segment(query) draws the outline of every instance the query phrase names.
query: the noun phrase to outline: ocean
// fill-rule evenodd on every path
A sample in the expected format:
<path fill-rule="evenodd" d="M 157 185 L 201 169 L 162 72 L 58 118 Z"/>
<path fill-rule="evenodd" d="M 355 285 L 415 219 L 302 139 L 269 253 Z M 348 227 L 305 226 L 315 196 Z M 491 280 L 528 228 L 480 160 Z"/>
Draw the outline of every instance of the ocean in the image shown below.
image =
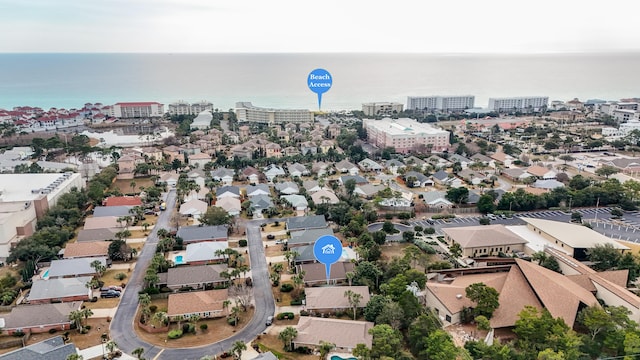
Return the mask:
<path fill-rule="evenodd" d="M 475 95 L 475 107 L 487 107 L 488 97 L 529 96 L 549 96 L 550 100 L 592 99 L 617 100 L 621 98 L 640 96 L 640 53 L 616 54 L 475 55 L 388 54 L 335 54 L 0 54 L 0 108 L 8 109 L 22 105 L 65 108 L 80 108 L 86 102 L 108 104 L 130 101 L 156 101 L 167 104 L 180 100 L 191 102 L 206 100 L 213 102 L 214 107 L 225 110 L 234 107 L 237 101 L 250 101 L 256 106 L 267 107 L 317 109 L 317 96 L 307 88 L 307 76 L 313 69 L 324 68 L 332 74 L 333 86 L 323 95 L 322 110 L 344 110 L 361 109 L 361 103 L 391 101 L 405 103 L 408 96 L 449 95 Z"/>

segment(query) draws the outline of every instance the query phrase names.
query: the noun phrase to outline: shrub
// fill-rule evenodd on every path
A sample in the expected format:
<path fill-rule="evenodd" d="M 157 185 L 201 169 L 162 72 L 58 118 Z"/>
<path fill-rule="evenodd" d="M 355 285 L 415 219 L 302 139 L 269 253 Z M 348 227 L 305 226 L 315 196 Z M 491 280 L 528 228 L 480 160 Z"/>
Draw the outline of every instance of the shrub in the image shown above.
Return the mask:
<path fill-rule="evenodd" d="M 91 325 L 87 325 L 83 328 L 86 329 L 87 331 L 91 329 Z"/>
<path fill-rule="evenodd" d="M 283 313 L 278 313 L 276 317 L 279 320 L 287 319 L 289 320 L 294 319 L 294 315 L 295 316 L 293 312 L 281 312 Z"/>
<path fill-rule="evenodd" d="M 57 332 L 57 329 L 53 328 L 48 331 L 50 333 L 48 334 L 53 334 Z"/>
<path fill-rule="evenodd" d="M 227 323 L 232 326 L 236 326 L 237 324 L 236 319 L 232 317 L 228 317 L 230 318 L 227 318 Z"/>
<path fill-rule="evenodd" d="M 435 229 L 433 227 L 429 227 L 425 229 L 424 230 L 425 234 L 431 235 L 435 234 Z"/>
<path fill-rule="evenodd" d="M 173 291 L 169 288 L 165 286 L 166 287 L 162 287 L 160 290 L 161 293 L 168 293 Z"/>
<path fill-rule="evenodd" d="M 191 324 L 187 323 L 183 324 L 182 325 L 182 332 L 185 333 L 190 333 L 190 328 Z"/>
<path fill-rule="evenodd" d="M 291 300 L 290 305 L 294 306 L 295 305 L 302 305 L 302 301 L 301 299 L 297 299 L 295 300 Z"/>
<path fill-rule="evenodd" d="M 301 310 L 300 312 L 300 316 L 308 316 L 309 314 L 310 313 L 306 310 Z"/>
<path fill-rule="evenodd" d="M 294 287 L 293 286 L 292 284 L 284 283 L 286 284 L 282 284 L 279 291 L 287 293 L 292 291 Z"/>
<path fill-rule="evenodd" d="M 246 239 L 242 239 L 240 240 L 239 241 L 239 246 L 242 247 L 246 247 L 248 243 Z"/>
<path fill-rule="evenodd" d="M 176 329 L 174 330 L 169 331 L 168 336 L 169 339 L 177 339 L 183 336 L 183 331 L 179 329 Z"/>
<path fill-rule="evenodd" d="M 403 219 L 404 220 L 409 219 L 413 216 L 410 215 L 412 214 L 408 212 L 403 212 L 398 215 L 399 219 Z"/>
<path fill-rule="evenodd" d="M 199 326 L 202 331 L 207 330 L 208 326 L 206 323 L 201 323 L 203 324 L 199 324 L 201 325 Z"/>
<path fill-rule="evenodd" d="M 144 288 L 143 292 L 150 295 L 157 294 L 161 291 L 157 288 L 154 287 Z"/>
<path fill-rule="evenodd" d="M 121 281 L 125 279 L 128 276 L 124 273 L 118 273 L 113 277 L 116 279 Z"/>
<path fill-rule="evenodd" d="M 152 312 L 156 312 L 157 308 L 158 308 L 157 305 L 151 305 L 150 304 L 149 309 Z"/>
<path fill-rule="evenodd" d="M 394 216 L 392 215 L 394 214 L 388 213 L 385 214 L 385 219 L 389 220 L 393 219 Z"/>
<path fill-rule="evenodd" d="M 300 347 L 296 347 L 295 352 L 302 354 L 312 354 L 312 352 L 313 352 L 311 348 L 304 346 L 298 346 Z"/>

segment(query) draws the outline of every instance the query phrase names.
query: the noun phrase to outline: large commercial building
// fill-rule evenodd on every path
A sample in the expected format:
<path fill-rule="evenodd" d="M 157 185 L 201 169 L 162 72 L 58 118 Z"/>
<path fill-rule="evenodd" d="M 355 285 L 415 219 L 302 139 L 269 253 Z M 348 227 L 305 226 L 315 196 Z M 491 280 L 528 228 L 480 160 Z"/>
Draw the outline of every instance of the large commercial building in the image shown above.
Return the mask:
<path fill-rule="evenodd" d="M 385 115 L 389 115 L 394 113 L 399 113 L 403 111 L 403 104 L 399 103 L 387 102 L 375 102 L 373 103 L 366 103 L 362 104 L 362 110 L 366 116 Z"/>
<path fill-rule="evenodd" d="M 437 96 L 415 97 L 407 97 L 407 110 L 422 110 L 430 112 L 450 112 L 461 111 L 473 108 L 475 99 L 474 95 L 465 95 L 461 96 Z"/>
<path fill-rule="evenodd" d="M 304 109 L 285 109 L 263 108 L 254 106 L 251 102 L 236 102 L 236 114 L 239 122 L 246 122 L 266 124 L 270 125 L 292 123 L 304 123 L 313 122 L 314 118 L 313 114 L 311 111 Z"/>
<path fill-rule="evenodd" d="M 407 118 L 393 119 L 389 118 L 385 118 L 380 120 L 368 119 L 363 119 L 363 126 L 367 133 L 368 142 L 381 148 L 392 147 L 399 153 L 407 153 L 421 146 L 429 147 L 434 151 L 443 151 L 449 149 L 449 132 L 441 129 L 436 128 L 426 123 L 420 123 L 415 120 Z"/>
<path fill-rule="evenodd" d="M 84 184 L 81 174 L 77 173 L 55 174 L 0 174 L 0 213 L 0 261 L 4 261 L 9 255 L 9 251 L 12 245 L 24 237 L 30 236 L 34 232 L 37 219 L 41 218 L 48 208 L 56 204 L 60 196 L 68 192 L 73 188 L 82 188 Z"/>
<path fill-rule="evenodd" d="M 196 115 L 202 113 L 203 111 L 207 111 L 214 112 L 213 103 L 203 100 L 202 101 L 195 103 L 190 104 L 184 101 L 179 101 L 168 105 L 168 111 L 170 115 Z"/>
<path fill-rule="evenodd" d="M 511 97 L 507 98 L 489 98 L 488 109 L 499 112 L 507 112 L 516 110 L 524 110 L 537 111 L 543 107 L 547 107 L 549 99 L 548 97 Z"/>
<path fill-rule="evenodd" d="M 110 115 L 117 118 L 157 118 L 163 116 L 164 112 L 164 105 L 156 102 L 121 102 L 113 105 L 110 109 Z"/>

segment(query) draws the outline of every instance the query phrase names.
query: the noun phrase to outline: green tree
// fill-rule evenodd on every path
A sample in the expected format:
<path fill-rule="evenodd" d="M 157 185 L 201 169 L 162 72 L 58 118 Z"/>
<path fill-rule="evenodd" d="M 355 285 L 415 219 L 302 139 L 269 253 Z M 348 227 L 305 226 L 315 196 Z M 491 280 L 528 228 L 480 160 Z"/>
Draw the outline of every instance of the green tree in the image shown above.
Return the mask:
<path fill-rule="evenodd" d="M 278 337 L 283 343 L 284 348 L 289 351 L 292 350 L 292 342 L 293 340 L 298 334 L 297 330 L 294 327 L 288 326 L 286 328 L 279 333 Z"/>
<path fill-rule="evenodd" d="M 417 356 L 427 348 L 427 340 L 430 334 L 441 328 L 440 323 L 436 316 L 431 311 L 427 311 L 416 318 L 409 326 L 407 332 L 407 342 L 412 353 Z"/>
<path fill-rule="evenodd" d="M 485 195 L 480 196 L 476 206 L 477 206 L 479 212 L 483 214 L 492 213 L 495 211 L 496 207 L 495 202 L 494 204 L 494 199 L 491 195 L 487 194 L 483 194 Z"/>
<path fill-rule="evenodd" d="M 459 204 L 459 205 L 467 202 L 468 201 L 469 191 L 466 187 L 461 187 L 457 188 L 450 188 L 447 192 L 445 196 L 446 199 L 454 203 Z"/>
<path fill-rule="evenodd" d="M 145 351 L 145 349 L 141 347 L 138 347 L 132 351 L 132 355 L 136 356 L 136 358 L 140 360 L 144 359 L 142 356 Z"/>
<path fill-rule="evenodd" d="M 454 360 L 457 358 L 459 351 L 449 334 L 443 330 L 438 329 L 432 332 L 428 337 L 426 341 L 427 345 L 426 349 L 420 353 L 421 358 L 425 358 L 431 360 Z"/>
<path fill-rule="evenodd" d="M 492 317 L 493 313 L 499 306 L 499 293 L 493 288 L 488 286 L 483 283 L 475 283 L 468 286 L 465 290 L 467 298 L 476 303 L 474 310 L 475 315 L 483 315 L 489 319 Z"/>
<path fill-rule="evenodd" d="M 348 290 L 344 292 L 344 296 L 346 297 L 348 301 L 350 306 L 352 307 L 354 320 L 356 320 L 357 316 L 357 310 L 360 305 L 360 303 L 362 299 L 362 295 L 359 293 L 353 292 L 352 290 Z"/>
<path fill-rule="evenodd" d="M 375 320 L 376 324 L 384 324 L 388 325 L 395 330 L 400 330 L 402 326 L 405 321 L 405 314 L 403 309 L 399 303 L 394 301 L 389 301 L 391 302 L 385 303 L 379 314 Z"/>
<path fill-rule="evenodd" d="M 247 350 L 247 348 L 246 344 L 242 341 L 237 340 L 233 343 L 232 347 L 231 352 L 233 355 L 234 359 L 241 359 L 241 354 L 242 356 L 243 351 Z"/>
<path fill-rule="evenodd" d="M 519 337 L 515 344 L 518 349 L 526 354 L 533 354 L 533 356 L 546 349 L 550 349 L 556 352 L 563 352 L 566 360 L 577 360 L 581 354 L 580 347 L 582 343 L 579 336 L 571 329 L 566 324 L 561 318 L 553 318 L 547 309 L 542 309 L 541 311 L 531 306 L 525 306 L 525 309 L 520 312 L 519 318 L 516 322 L 513 332 Z"/>
<path fill-rule="evenodd" d="M 336 346 L 335 344 L 327 342 L 321 340 L 318 348 L 319 354 L 319 359 L 324 360 L 325 360 L 327 356 Z"/>
<path fill-rule="evenodd" d="M 389 298 L 383 295 L 377 295 L 372 295 L 369 301 L 366 305 L 364 309 L 364 316 L 366 321 L 374 322 L 383 310 L 386 304 L 392 302 Z"/>
<path fill-rule="evenodd" d="M 398 356 L 402 347 L 402 337 L 399 331 L 395 330 L 386 324 L 376 325 L 368 331 L 373 337 L 371 353 L 371 358 L 380 358 L 384 356 L 394 359 Z"/>
<path fill-rule="evenodd" d="M 219 207 L 215 206 L 210 206 L 207 210 L 205 214 L 200 217 L 200 222 L 207 225 L 227 225 L 231 223 L 232 218 L 227 211 Z"/>
<path fill-rule="evenodd" d="M 605 177 L 607 179 L 610 177 L 608 176 L 618 173 L 619 171 L 617 168 L 609 165 L 603 165 L 595 171 L 596 175 Z"/>
<path fill-rule="evenodd" d="M 589 258 L 594 264 L 594 268 L 598 271 L 604 271 L 608 270 L 615 269 L 619 263 L 621 258 L 621 255 L 619 251 L 613 247 L 613 245 L 607 243 L 603 245 L 598 244 L 593 248 L 588 251 Z"/>

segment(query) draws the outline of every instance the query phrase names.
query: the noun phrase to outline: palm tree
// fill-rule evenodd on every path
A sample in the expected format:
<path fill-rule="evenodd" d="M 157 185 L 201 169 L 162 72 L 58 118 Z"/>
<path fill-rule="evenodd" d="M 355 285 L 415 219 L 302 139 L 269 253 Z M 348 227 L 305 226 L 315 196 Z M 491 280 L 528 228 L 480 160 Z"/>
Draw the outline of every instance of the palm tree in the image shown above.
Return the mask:
<path fill-rule="evenodd" d="M 298 335 L 298 330 L 290 326 L 288 326 L 283 330 L 279 333 L 278 338 L 279 339 L 283 341 L 284 346 L 285 350 L 291 350 L 292 346 L 292 342 L 294 338 Z"/>
<path fill-rule="evenodd" d="M 87 322 L 89 317 L 90 317 L 94 314 L 92 310 L 88 308 L 85 308 L 81 310 L 80 311 L 83 316 L 85 320 L 85 324 Z"/>
<path fill-rule="evenodd" d="M 360 293 L 356 293 L 351 290 L 346 290 L 343 296 L 347 297 L 349 303 L 353 310 L 354 321 L 356 320 L 357 316 L 357 309 L 362 299 L 362 295 Z"/>
<path fill-rule="evenodd" d="M 132 355 L 136 356 L 137 359 L 141 360 L 145 359 L 142 356 L 142 355 L 144 352 L 145 351 L 144 348 L 140 347 L 138 348 L 137 348 L 132 351 Z"/>
<path fill-rule="evenodd" d="M 241 308 L 237 306 L 234 306 L 231 310 L 231 315 L 234 319 L 234 325 L 237 325 L 239 317 L 239 315 L 241 312 Z"/>
<path fill-rule="evenodd" d="M 117 344 L 113 340 L 109 340 L 105 345 L 106 350 L 110 352 L 108 353 L 113 353 L 117 348 Z"/>
<path fill-rule="evenodd" d="M 131 187 L 134 194 L 135 194 L 135 189 L 137 184 L 136 183 L 133 179 L 130 183 L 130 187 Z"/>
<path fill-rule="evenodd" d="M 150 226 L 150 224 L 146 222 L 142 223 L 141 226 L 142 226 L 144 231 L 146 232 L 147 231 L 149 226 Z"/>
<path fill-rule="evenodd" d="M 138 295 L 138 301 L 141 307 L 142 316 L 141 321 L 146 323 L 147 319 L 150 314 L 150 311 L 149 306 L 151 302 L 151 299 L 149 294 L 143 293 Z"/>
<path fill-rule="evenodd" d="M 168 237 L 170 234 L 168 230 L 163 228 L 161 228 L 157 230 L 157 235 L 160 239 Z"/>
<path fill-rule="evenodd" d="M 103 276 L 105 271 L 106 271 L 106 267 L 102 264 L 102 262 L 98 260 L 95 260 L 91 262 L 90 267 L 94 269 L 100 278 L 101 277 Z"/>
<path fill-rule="evenodd" d="M 78 332 L 82 332 L 83 328 L 82 323 L 84 316 L 81 311 L 74 311 L 70 312 L 69 316 L 69 320 L 76 325 Z"/>
<path fill-rule="evenodd" d="M 243 351 L 247 350 L 247 348 L 246 344 L 242 341 L 237 341 L 233 343 L 233 345 L 231 351 L 234 355 L 234 359 L 240 359 Z"/>
<path fill-rule="evenodd" d="M 162 326 L 166 325 L 166 321 L 168 320 L 167 313 L 162 311 L 159 311 L 155 313 L 152 318 L 152 321 L 160 326 Z"/>
<path fill-rule="evenodd" d="M 228 300 L 224 300 L 222 304 L 223 310 L 228 310 L 229 306 L 231 303 L 231 301 L 227 299 Z"/>
<path fill-rule="evenodd" d="M 325 360 L 329 352 L 335 348 L 335 344 L 327 342 L 321 340 L 320 343 L 318 350 L 319 350 L 319 357 L 321 360 Z"/>
<path fill-rule="evenodd" d="M 196 314 L 191 314 L 188 321 L 194 325 L 194 327 L 197 326 L 198 321 L 201 319 L 200 315 Z"/>

